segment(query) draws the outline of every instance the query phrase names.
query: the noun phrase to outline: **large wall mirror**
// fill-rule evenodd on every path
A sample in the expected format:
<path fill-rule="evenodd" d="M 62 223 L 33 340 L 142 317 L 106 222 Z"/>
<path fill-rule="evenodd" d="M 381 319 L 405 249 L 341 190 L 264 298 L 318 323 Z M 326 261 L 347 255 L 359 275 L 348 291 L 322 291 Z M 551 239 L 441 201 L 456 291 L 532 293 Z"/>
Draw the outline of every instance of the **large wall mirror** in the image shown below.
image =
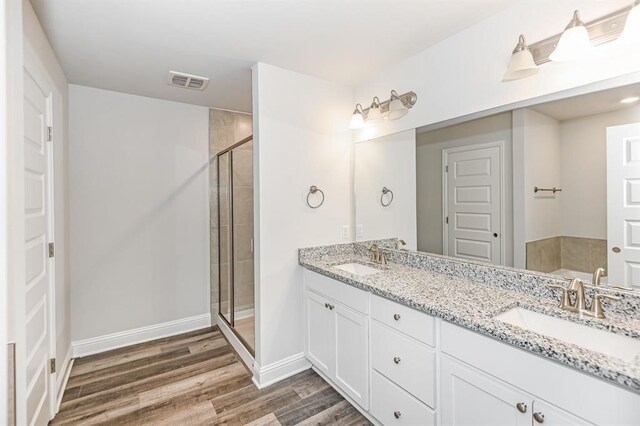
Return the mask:
<path fill-rule="evenodd" d="M 355 147 L 356 240 L 398 237 L 405 241 L 407 249 L 520 268 L 590 281 L 595 271 L 601 269 L 601 283 L 626 287 L 640 287 L 640 100 L 640 83 L 521 108 L 450 125 L 434 125 L 358 143 Z"/>

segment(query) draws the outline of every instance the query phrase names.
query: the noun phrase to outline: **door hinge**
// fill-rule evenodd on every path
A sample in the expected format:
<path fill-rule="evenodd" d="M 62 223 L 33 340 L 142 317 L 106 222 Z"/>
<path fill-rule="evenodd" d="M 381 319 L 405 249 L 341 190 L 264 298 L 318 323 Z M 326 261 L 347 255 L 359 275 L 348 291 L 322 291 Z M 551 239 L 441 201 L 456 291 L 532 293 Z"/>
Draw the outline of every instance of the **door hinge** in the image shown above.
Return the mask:
<path fill-rule="evenodd" d="M 449 217 L 447 216 L 445 220 L 446 224 L 449 224 Z"/>
<path fill-rule="evenodd" d="M 47 129 L 47 141 L 52 141 L 53 132 L 53 128 L 50 126 L 48 126 Z"/>
<path fill-rule="evenodd" d="M 449 169 L 447 164 L 445 167 L 445 172 L 447 172 L 448 174 Z"/>
<path fill-rule="evenodd" d="M 55 253 L 55 248 L 54 243 L 49 243 L 48 246 L 48 252 L 49 258 L 50 258 L 54 257 Z"/>
<path fill-rule="evenodd" d="M 57 359 L 53 358 L 51 359 L 50 360 L 50 373 L 52 374 L 56 372 L 56 360 Z"/>

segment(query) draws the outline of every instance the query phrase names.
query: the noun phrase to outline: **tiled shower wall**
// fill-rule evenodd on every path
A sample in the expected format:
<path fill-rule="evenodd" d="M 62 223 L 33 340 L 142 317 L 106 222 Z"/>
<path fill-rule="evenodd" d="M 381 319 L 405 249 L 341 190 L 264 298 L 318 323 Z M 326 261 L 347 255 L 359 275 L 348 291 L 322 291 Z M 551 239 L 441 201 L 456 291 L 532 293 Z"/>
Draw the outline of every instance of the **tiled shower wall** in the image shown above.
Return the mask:
<path fill-rule="evenodd" d="M 252 135 L 252 115 L 216 109 L 209 109 L 209 147 L 210 159 L 214 159 L 216 154 L 226 148 Z M 242 146 L 237 152 L 233 165 L 239 169 L 235 174 L 234 179 L 238 179 L 241 184 L 236 186 L 241 196 L 233 201 L 236 212 L 235 222 L 237 233 L 242 233 L 242 240 L 253 238 L 253 197 L 252 178 L 247 180 L 247 167 L 251 167 L 249 173 L 251 177 L 252 163 L 252 142 Z M 219 297 L 218 290 L 218 240 L 220 236 L 217 227 L 218 219 L 217 190 L 218 186 L 216 164 L 211 160 L 210 165 L 210 228 L 211 278 L 210 283 L 211 299 L 211 312 L 214 322 L 217 318 Z M 236 249 L 236 274 L 238 279 L 244 281 L 251 280 L 251 284 L 240 286 L 244 290 L 237 294 L 239 304 L 253 302 L 253 256 L 249 248 L 240 244 Z M 221 222 L 221 226 L 228 226 L 228 219 L 223 216 Z M 245 235 L 249 231 L 251 235 Z M 251 255 L 249 259 L 247 252 Z"/>
<path fill-rule="evenodd" d="M 602 239 L 585 238 L 562 236 L 549 238 L 526 243 L 527 269 L 542 272 L 551 272 L 561 269 L 565 269 L 582 272 L 591 273 L 596 269 L 600 267 L 607 269 L 607 241 Z"/>

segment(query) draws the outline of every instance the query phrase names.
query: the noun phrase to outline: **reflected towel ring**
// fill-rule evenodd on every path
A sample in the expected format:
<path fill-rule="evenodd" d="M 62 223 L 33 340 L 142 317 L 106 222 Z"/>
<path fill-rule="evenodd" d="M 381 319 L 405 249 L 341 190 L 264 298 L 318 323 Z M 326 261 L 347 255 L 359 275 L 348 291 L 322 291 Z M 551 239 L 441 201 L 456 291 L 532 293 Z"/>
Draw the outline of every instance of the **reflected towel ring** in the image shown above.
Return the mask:
<path fill-rule="evenodd" d="M 392 191 L 386 187 L 383 187 L 382 189 L 382 193 L 380 198 L 380 202 L 382 206 L 386 207 L 390 205 L 393 201 L 394 195 Z M 386 194 L 390 194 L 390 198 L 388 202 L 388 203 L 385 204 L 384 199 L 383 201 L 384 195 L 388 195 Z"/>
<path fill-rule="evenodd" d="M 312 185 L 309 189 L 309 193 L 307 194 L 306 201 L 307 204 L 310 208 L 315 209 L 319 208 L 324 202 L 325 198 L 324 192 L 316 186 Z M 322 196 L 322 198 L 319 204 L 315 205 L 315 206 L 310 203 L 309 197 L 313 194 L 315 194 L 319 192 Z"/>

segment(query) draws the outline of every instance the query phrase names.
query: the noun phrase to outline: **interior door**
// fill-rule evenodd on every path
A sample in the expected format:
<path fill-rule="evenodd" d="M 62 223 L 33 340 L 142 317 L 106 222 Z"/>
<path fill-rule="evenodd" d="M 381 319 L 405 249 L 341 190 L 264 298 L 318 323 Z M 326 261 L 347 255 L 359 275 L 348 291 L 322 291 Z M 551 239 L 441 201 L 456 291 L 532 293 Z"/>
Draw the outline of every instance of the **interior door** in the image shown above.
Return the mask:
<path fill-rule="evenodd" d="M 26 404 L 27 414 L 26 425 L 46 425 L 52 416 L 51 407 L 50 374 L 49 361 L 51 357 L 50 318 L 51 301 L 50 292 L 52 265 L 48 246 L 52 235 L 51 214 L 51 152 L 48 141 L 50 118 L 50 92 L 43 88 L 26 68 L 24 74 L 24 138 L 25 242 L 25 263 L 26 267 L 25 298 L 25 330 Z"/>
<path fill-rule="evenodd" d="M 501 264 L 502 237 L 501 232 L 502 211 L 501 164 L 501 150 L 500 146 L 481 147 L 470 146 L 443 151 L 443 159 L 445 179 L 444 204 L 445 208 L 444 249 L 444 255 Z"/>
<path fill-rule="evenodd" d="M 607 208 L 608 282 L 614 284 L 640 286 L 640 123 L 621 125 L 607 128 Z"/>

